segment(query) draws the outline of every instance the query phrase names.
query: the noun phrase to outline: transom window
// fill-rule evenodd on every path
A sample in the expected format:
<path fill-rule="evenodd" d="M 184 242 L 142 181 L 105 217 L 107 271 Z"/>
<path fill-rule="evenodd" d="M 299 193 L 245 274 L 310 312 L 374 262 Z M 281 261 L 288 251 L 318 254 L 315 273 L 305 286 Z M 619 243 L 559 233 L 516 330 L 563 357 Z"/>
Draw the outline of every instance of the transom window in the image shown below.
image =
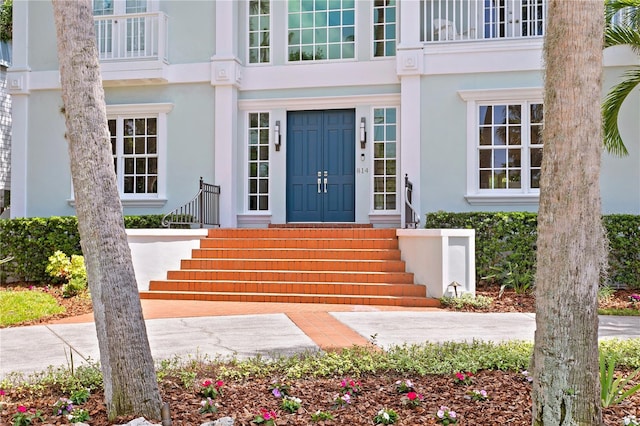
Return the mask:
<path fill-rule="evenodd" d="M 270 60 L 270 0 L 251 0 L 249 3 L 249 63 L 268 63 Z"/>
<path fill-rule="evenodd" d="M 514 190 L 531 189 L 539 189 L 541 160 L 542 160 L 542 104 L 538 103 L 502 104 L 480 105 L 478 123 L 478 182 L 480 190 L 510 189 Z"/>
<path fill-rule="evenodd" d="M 396 46 L 396 0 L 375 0 L 373 12 L 374 57 L 395 56 Z"/>
<path fill-rule="evenodd" d="M 157 117 L 142 117 L 138 118 L 124 117 L 114 119 L 109 119 L 108 124 L 111 138 L 112 153 L 120 191 L 123 194 L 158 194 L 158 142 Z"/>
<path fill-rule="evenodd" d="M 374 210 L 396 210 L 397 188 L 397 160 L 396 156 L 397 140 L 397 112 L 396 108 L 374 108 L 373 113 L 374 117 L 373 132 L 374 146 L 373 144 L 374 170 L 373 176 L 374 182 Z"/>
<path fill-rule="evenodd" d="M 269 209 L 269 112 L 248 113 L 248 209 L 251 211 L 263 211 Z"/>
<path fill-rule="evenodd" d="M 288 0 L 288 60 L 292 62 L 301 61 L 320 60 L 351 59 L 355 58 L 355 0 Z"/>

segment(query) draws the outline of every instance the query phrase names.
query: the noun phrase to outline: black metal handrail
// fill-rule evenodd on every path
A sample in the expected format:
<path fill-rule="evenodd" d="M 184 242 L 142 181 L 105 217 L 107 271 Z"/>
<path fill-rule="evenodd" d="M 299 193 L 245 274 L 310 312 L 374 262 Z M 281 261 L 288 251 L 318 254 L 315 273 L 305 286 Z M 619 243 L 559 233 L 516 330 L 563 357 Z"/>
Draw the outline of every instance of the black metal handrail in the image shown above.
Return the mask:
<path fill-rule="evenodd" d="M 184 205 L 177 208 L 164 216 L 162 220 L 162 226 L 170 228 L 173 225 L 192 226 L 197 224 L 201 228 L 208 226 L 220 226 L 219 202 L 220 192 L 220 186 L 211 184 L 205 183 L 201 177 L 199 183 L 199 191 L 193 199 Z"/>
<path fill-rule="evenodd" d="M 405 174 L 405 228 L 417 228 L 420 221 L 420 217 L 412 203 L 412 197 L 413 185 L 408 178 L 408 174 Z"/>

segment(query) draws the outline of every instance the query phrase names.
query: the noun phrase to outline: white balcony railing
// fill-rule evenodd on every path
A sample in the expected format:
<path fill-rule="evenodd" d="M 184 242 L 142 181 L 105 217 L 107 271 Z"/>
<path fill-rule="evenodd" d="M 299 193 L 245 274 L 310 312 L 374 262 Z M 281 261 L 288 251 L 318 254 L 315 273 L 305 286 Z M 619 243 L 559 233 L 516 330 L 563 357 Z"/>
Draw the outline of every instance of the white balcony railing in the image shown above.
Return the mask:
<path fill-rule="evenodd" d="M 423 12 L 423 41 L 428 42 L 503 39 L 531 37 L 538 37 L 544 34 L 547 0 L 424 0 L 422 4 Z"/>
<path fill-rule="evenodd" d="M 100 60 L 106 61 L 113 60 L 167 60 L 167 47 L 168 43 L 167 32 L 168 17 L 162 12 L 152 13 L 130 13 L 123 15 L 114 15 L 94 16 L 94 23 Z"/>

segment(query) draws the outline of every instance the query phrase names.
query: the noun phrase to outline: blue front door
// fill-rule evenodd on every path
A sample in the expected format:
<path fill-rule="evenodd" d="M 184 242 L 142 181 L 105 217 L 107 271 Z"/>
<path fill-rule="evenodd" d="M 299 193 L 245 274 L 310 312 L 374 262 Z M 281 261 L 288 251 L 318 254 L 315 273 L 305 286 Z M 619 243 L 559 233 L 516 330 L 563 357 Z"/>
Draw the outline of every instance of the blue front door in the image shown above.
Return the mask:
<path fill-rule="evenodd" d="M 287 222 L 355 222 L 355 110 L 327 110 L 325 111 L 301 111 L 289 112 L 287 116 L 287 181 L 286 185 L 287 215 Z"/>

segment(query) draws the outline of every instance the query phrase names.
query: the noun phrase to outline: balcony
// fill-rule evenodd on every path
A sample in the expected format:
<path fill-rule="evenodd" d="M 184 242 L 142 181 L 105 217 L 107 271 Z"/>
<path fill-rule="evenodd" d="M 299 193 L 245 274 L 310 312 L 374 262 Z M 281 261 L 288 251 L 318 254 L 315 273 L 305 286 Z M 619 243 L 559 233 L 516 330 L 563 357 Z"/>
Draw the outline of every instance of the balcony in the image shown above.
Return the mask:
<path fill-rule="evenodd" d="M 427 43 L 501 39 L 518 39 L 544 36 L 547 5 L 546 0 L 423 0 L 422 5 L 422 40 Z"/>
<path fill-rule="evenodd" d="M 94 22 L 100 60 L 104 61 L 111 60 L 138 60 L 145 59 L 156 60 L 160 59 L 166 61 L 167 41 L 167 30 L 168 18 L 164 13 L 157 12 L 153 13 L 132 13 L 124 15 L 116 15 L 94 16 Z"/>
<path fill-rule="evenodd" d="M 166 70 L 168 62 L 167 50 L 168 42 L 168 16 L 161 12 L 147 12 L 145 13 L 129 13 L 122 15 L 110 15 L 94 16 L 94 24 L 99 56 L 102 67 L 103 82 L 107 85 L 133 84 L 142 81 L 149 83 L 161 83 L 166 82 Z"/>

